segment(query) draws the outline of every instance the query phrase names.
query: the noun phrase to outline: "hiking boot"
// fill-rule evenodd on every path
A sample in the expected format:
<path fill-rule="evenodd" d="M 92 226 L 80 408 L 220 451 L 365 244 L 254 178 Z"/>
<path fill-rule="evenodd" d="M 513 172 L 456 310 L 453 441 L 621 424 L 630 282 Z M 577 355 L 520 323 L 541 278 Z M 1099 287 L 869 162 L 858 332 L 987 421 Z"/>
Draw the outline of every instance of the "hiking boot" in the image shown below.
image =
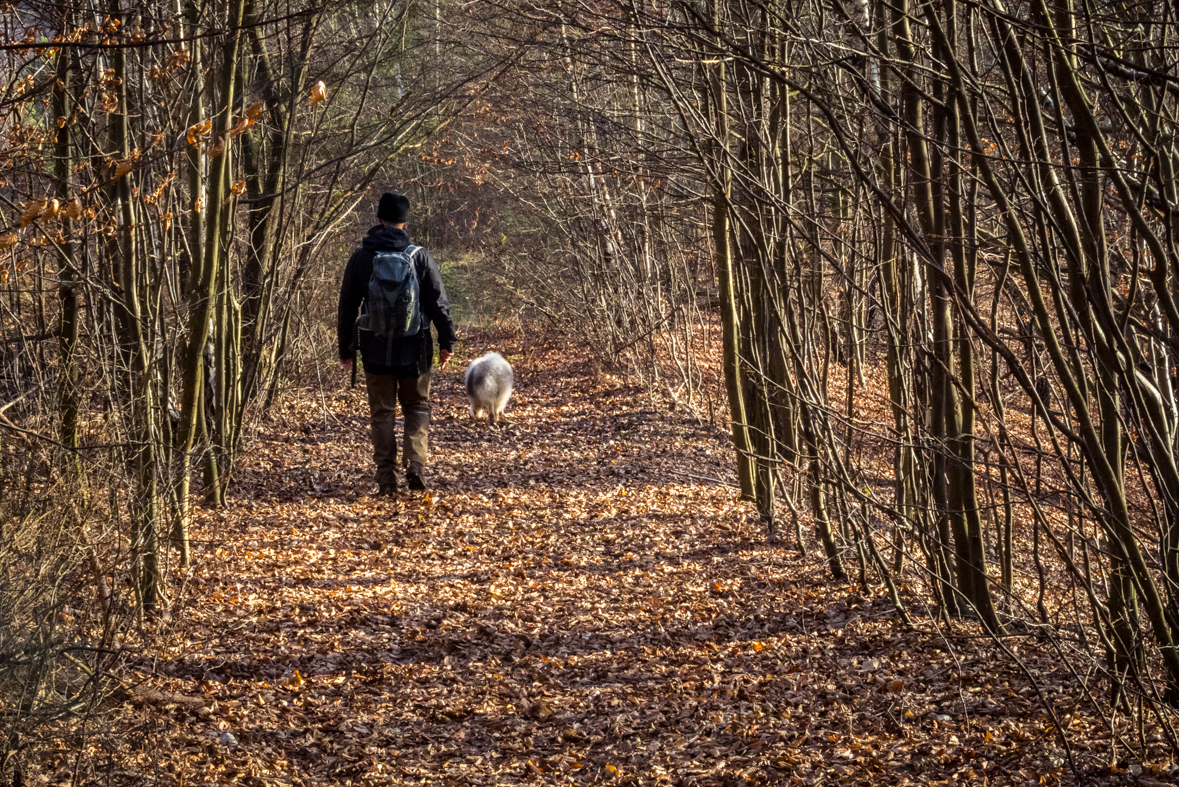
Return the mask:
<path fill-rule="evenodd" d="M 426 491 L 428 487 L 423 476 L 422 466 L 414 464 L 409 466 L 406 472 L 407 485 L 410 490 L 419 491 Z"/>
<path fill-rule="evenodd" d="M 383 497 L 393 497 L 397 495 L 398 491 L 398 487 L 396 483 L 381 484 L 379 485 L 378 496 Z"/>

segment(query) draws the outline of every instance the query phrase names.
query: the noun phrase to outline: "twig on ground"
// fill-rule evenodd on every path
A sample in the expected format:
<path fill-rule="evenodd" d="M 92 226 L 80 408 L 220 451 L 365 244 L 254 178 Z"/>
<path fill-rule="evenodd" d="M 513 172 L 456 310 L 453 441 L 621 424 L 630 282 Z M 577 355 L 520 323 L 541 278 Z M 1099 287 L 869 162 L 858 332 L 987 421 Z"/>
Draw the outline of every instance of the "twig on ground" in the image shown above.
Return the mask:
<path fill-rule="evenodd" d="M 675 475 L 687 477 L 699 480 L 709 481 L 726 488 L 739 489 L 739 487 L 735 485 L 716 478 L 698 475 L 671 470 L 669 472 Z"/>

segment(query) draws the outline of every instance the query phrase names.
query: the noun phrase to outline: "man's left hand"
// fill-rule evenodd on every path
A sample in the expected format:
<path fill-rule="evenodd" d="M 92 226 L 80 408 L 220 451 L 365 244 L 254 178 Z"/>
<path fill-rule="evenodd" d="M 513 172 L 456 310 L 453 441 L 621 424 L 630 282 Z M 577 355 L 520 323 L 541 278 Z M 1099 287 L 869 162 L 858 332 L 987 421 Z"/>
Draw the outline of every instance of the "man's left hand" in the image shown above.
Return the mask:
<path fill-rule="evenodd" d="M 444 370 L 448 362 L 453 356 L 453 352 L 445 349 L 439 349 L 439 368 Z"/>

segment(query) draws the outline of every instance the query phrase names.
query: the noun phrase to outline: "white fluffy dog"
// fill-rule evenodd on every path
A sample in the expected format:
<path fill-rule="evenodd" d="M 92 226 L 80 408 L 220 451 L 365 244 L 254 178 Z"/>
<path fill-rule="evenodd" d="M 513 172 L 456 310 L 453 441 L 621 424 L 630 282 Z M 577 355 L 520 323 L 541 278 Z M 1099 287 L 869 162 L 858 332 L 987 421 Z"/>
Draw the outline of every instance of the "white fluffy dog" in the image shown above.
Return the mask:
<path fill-rule="evenodd" d="M 494 425 L 502 417 L 513 390 L 514 376 L 510 364 L 498 353 L 492 352 L 484 355 L 470 363 L 465 373 L 465 387 L 469 402 L 471 418 L 476 418 L 485 413 L 489 416 L 490 423 Z"/>

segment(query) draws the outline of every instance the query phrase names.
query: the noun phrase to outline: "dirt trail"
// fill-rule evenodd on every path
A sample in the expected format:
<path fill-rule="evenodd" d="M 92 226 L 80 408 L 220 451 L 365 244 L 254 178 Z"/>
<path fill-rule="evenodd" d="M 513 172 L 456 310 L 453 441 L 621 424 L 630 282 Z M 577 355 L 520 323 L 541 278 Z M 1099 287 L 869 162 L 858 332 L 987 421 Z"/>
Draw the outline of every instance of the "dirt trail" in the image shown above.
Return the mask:
<path fill-rule="evenodd" d="M 436 377 L 430 493 L 389 501 L 373 497 L 363 391 L 293 396 L 266 424 L 247 454 L 227 509 L 200 514 L 197 563 L 164 658 L 153 663 L 145 685 L 163 693 L 139 707 L 143 758 L 153 761 L 160 784 L 464 784 L 575 783 L 709 784 L 1050 783 L 1067 776 L 1064 752 L 1031 690 L 1014 670 L 996 667 L 979 640 L 942 639 L 928 620 L 923 632 L 902 632 L 882 591 L 871 597 L 824 584 L 819 560 L 765 544 L 760 529 L 730 488 L 684 476 L 731 478 L 729 448 L 719 431 L 680 412 L 657 409 L 638 391 L 592 375 L 575 350 L 526 348 L 503 340 L 467 351 L 502 350 L 515 366 L 518 383 L 506 431 L 468 422 L 459 366 Z M 1047 675 L 1044 686 L 1058 689 L 1066 677 Z M 1073 701 L 1058 693 L 1058 713 Z"/>

